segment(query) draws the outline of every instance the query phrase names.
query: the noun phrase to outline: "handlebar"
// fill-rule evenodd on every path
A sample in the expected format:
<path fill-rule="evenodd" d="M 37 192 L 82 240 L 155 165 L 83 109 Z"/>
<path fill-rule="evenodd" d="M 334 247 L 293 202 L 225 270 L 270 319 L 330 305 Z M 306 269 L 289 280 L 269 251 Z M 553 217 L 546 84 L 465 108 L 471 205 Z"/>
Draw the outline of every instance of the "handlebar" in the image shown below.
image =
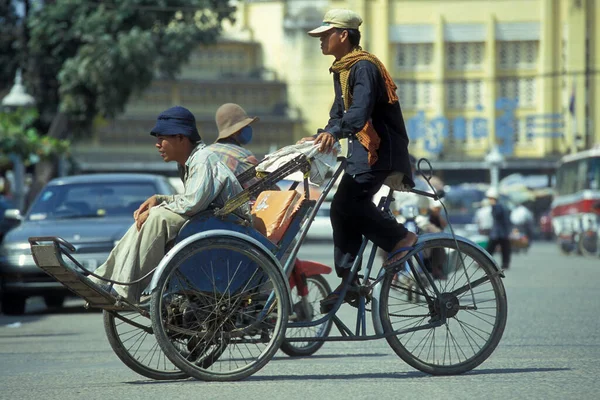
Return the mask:
<path fill-rule="evenodd" d="M 425 192 L 425 191 L 415 189 L 411 189 L 410 192 L 413 193 L 431 198 L 435 200 L 439 200 L 441 197 L 436 193 Z"/>

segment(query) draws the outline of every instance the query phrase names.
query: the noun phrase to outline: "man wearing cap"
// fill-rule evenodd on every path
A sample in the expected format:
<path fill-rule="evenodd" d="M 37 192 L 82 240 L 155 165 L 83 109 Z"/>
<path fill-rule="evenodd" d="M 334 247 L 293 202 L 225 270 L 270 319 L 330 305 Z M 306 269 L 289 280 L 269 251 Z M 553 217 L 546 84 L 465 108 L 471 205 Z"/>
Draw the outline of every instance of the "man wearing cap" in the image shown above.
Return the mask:
<path fill-rule="evenodd" d="M 489 188 L 486 192 L 486 196 L 491 206 L 491 211 L 493 222 L 489 234 L 489 239 L 486 250 L 493 255 L 497 246 L 499 245 L 501 249 L 502 259 L 502 268 L 507 270 L 510 266 L 511 252 L 511 246 L 509 237 L 511 230 L 510 212 L 505 206 L 498 201 L 499 196 L 497 188 Z"/>
<path fill-rule="evenodd" d="M 387 217 L 370 200 L 384 183 L 397 190 L 405 190 L 414 187 L 408 151 L 408 139 L 396 91 L 396 86 L 385 67 L 375 56 L 361 49 L 359 27 L 362 23 L 362 18 L 352 11 L 344 9 L 333 9 L 325 14 L 322 26 L 310 31 L 309 35 L 320 38 L 323 55 L 333 55 L 335 60 L 329 71 L 333 74 L 335 98 L 328 123 L 324 129 L 319 129 L 317 135 L 302 140 L 315 140 L 323 151 L 330 151 L 334 142 L 343 138 L 349 138 L 347 168 L 331 204 L 331 219 L 333 230 L 335 267 L 339 277 L 346 279 L 359 250 L 363 235 L 391 255 L 385 264 L 390 265 L 398 261 L 417 240 L 417 236 L 395 220 Z M 334 303 L 339 295 L 339 287 L 326 299 L 325 303 Z"/>
<path fill-rule="evenodd" d="M 197 130 L 194 116 L 190 111 L 177 105 L 160 114 L 150 134 L 156 137 L 156 148 L 165 162 L 177 161 L 179 173 L 185 188 L 183 194 L 169 195 L 155 195 L 146 200 L 133 214 L 135 222 L 111 252 L 106 262 L 97 269 L 95 274 L 107 279 L 120 282 L 130 282 L 139 279 L 156 267 L 164 255 L 166 243 L 174 239 L 185 222 L 192 216 L 208 208 L 210 204 L 222 205 L 232 196 L 243 190 L 232 171 L 219 160 L 219 156 L 213 152 L 202 142 Z M 131 302 L 138 302 L 141 292 L 148 282 L 144 281 L 139 284 L 131 285 L 116 285 L 111 289 Z M 90 279 L 106 288 L 106 282 L 96 278 Z M 243 213 L 249 211 L 244 208 Z"/>
<path fill-rule="evenodd" d="M 237 104 L 233 103 L 226 103 L 219 107 L 216 113 L 215 118 L 218 131 L 218 137 L 215 143 L 207 147 L 221 157 L 222 162 L 232 170 L 236 176 L 258 164 L 258 160 L 251 151 L 242 146 L 249 144 L 252 139 L 253 131 L 251 124 L 259 120 L 258 117 L 249 117 L 243 108 Z M 246 188 L 257 181 L 255 178 L 243 183 L 243 187 Z"/>

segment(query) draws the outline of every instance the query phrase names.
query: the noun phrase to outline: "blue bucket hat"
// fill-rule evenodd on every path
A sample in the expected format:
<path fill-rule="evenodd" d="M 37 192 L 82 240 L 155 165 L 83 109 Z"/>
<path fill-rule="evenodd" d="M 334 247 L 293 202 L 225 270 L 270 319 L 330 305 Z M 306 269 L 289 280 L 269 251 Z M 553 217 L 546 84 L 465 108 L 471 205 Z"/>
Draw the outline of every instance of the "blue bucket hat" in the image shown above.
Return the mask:
<path fill-rule="evenodd" d="M 163 135 L 165 136 L 181 134 L 189 138 L 192 142 L 196 142 L 202 140 L 198 132 L 194 115 L 186 108 L 179 106 L 174 106 L 161 113 L 158 117 L 155 125 L 150 134 L 154 136 Z"/>

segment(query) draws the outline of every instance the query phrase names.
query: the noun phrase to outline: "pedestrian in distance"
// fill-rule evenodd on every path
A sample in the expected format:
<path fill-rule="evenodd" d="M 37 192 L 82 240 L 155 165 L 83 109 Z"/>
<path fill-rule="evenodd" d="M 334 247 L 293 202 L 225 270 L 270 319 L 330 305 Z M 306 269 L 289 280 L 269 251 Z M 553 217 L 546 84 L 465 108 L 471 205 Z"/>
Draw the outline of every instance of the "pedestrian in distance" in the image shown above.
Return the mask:
<path fill-rule="evenodd" d="M 389 266 L 400 260 L 417 241 L 417 235 L 409 231 L 392 216 L 377 209 L 372 199 L 384 183 L 395 190 L 407 190 L 414 187 L 408 150 L 409 141 L 393 80 L 385 67 L 378 58 L 360 47 L 361 34 L 359 28 L 362 23 L 361 17 L 353 11 L 345 9 L 332 9 L 325 14 L 322 25 L 311 31 L 309 35 L 320 39 L 322 53 L 335 58 L 330 70 L 333 76 L 335 98 L 327 125 L 314 136 L 305 138 L 300 141 L 313 140 L 320 145 L 320 151 L 330 152 L 335 142 L 344 138 L 349 139 L 347 166 L 331 204 L 331 220 L 333 231 L 335 269 L 338 276 L 342 278 L 342 283 L 349 280 L 350 269 L 358 254 L 363 235 L 390 255 L 383 265 Z M 336 303 L 344 286 L 340 285 L 322 301 L 322 311 Z"/>
<path fill-rule="evenodd" d="M 491 188 L 486 191 L 486 197 L 490 203 L 493 222 L 489 234 L 489 238 L 486 250 L 492 255 L 493 255 L 497 246 L 500 246 L 502 257 L 502 269 L 510 269 L 511 251 L 510 235 L 512 228 L 510 218 L 510 212 L 506 206 L 499 202 L 499 195 L 497 189 Z"/>
<path fill-rule="evenodd" d="M 521 201 L 511 212 L 510 218 L 513 225 L 519 232 L 527 237 L 529 244 L 533 240 L 534 226 L 534 217 L 532 212 Z"/>

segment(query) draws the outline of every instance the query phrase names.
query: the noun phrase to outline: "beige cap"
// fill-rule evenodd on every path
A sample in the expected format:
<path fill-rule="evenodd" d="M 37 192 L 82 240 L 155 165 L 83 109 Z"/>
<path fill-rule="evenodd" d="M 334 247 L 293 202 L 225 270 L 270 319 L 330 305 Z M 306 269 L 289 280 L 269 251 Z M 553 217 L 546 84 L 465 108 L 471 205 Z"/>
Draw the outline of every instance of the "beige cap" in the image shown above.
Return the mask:
<path fill-rule="evenodd" d="M 332 9 L 325 14 L 322 25 L 308 32 L 309 35 L 315 37 L 319 37 L 330 30 L 335 28 L 352 29 L 359 29 L 359 27 L 363 21 L 361 17 L 353 11 L 346 9 Z"/>
<path fill-rule="evenodd" d="M 226 138 L 236 133 L 246 126 L 258 120 L 258 117 L 249 117 L 240 105 L 233 103 L 226 103 L 219 107 L 216 113 L 216 117 L 215 118 L 217 126 L 219 132 L 217 140 Z"/>

